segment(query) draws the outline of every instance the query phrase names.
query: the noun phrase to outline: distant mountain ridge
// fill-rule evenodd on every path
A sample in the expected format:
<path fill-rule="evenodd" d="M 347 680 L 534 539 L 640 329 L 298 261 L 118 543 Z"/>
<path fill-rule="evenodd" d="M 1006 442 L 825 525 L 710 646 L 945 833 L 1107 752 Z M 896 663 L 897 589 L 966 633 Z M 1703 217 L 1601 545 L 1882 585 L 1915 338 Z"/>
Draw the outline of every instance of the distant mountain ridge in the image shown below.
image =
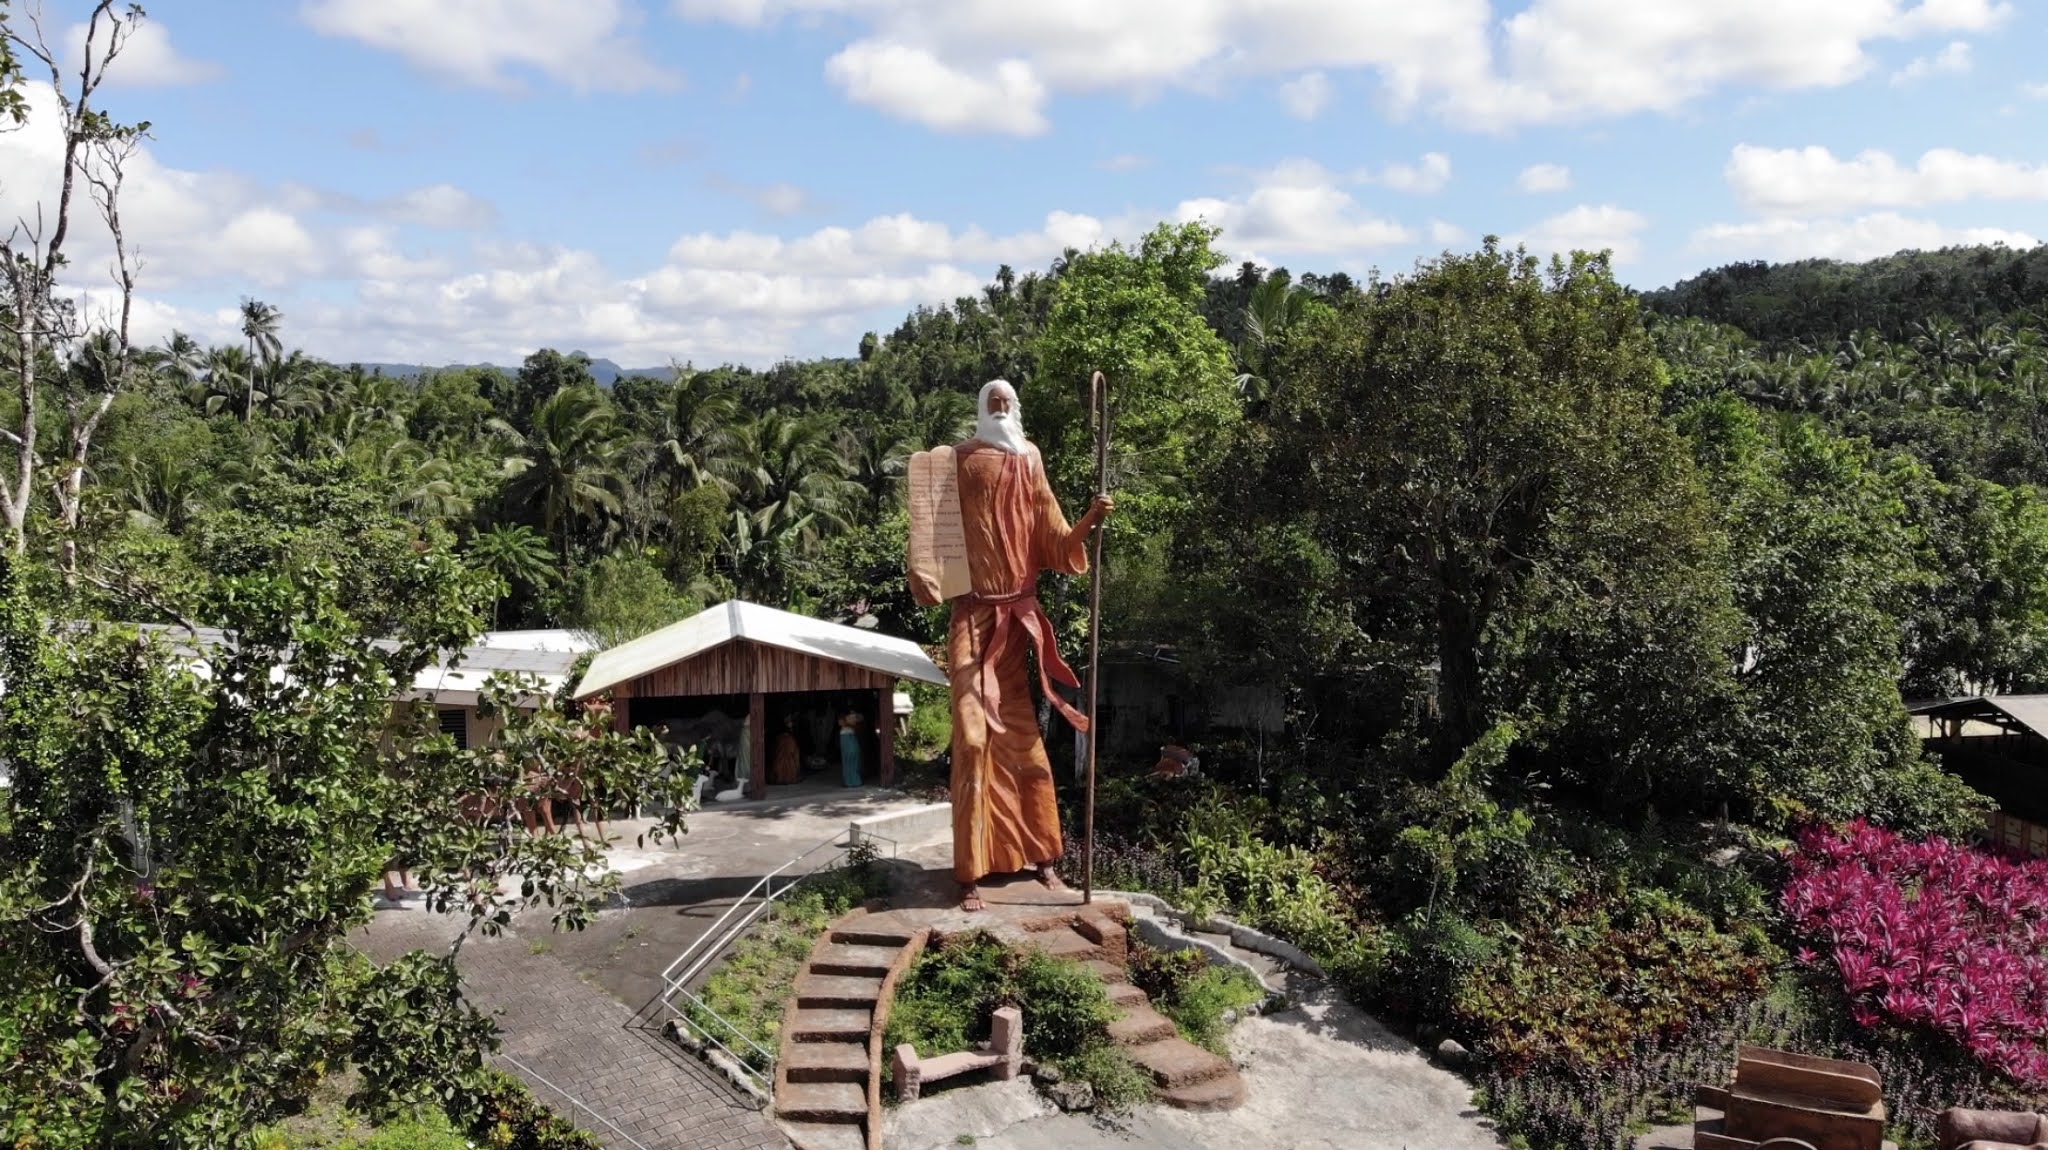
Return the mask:
<path fill-rule="evenodd" d="M 451 364 L 436 366 L 418 364 L 360 361 L 339 361 L 359 364 L 365 370 L 395 377 L 415 377 L 434 372 L 473 369 L 493 369 L 515 375 L 519 369 L 517 364 L 509 366 L 486 363 L 464 364 Z M 591 358 L 588 369 L 602 387 L 612 387 L 619 378 L 640 377 L 667 378 L 672 369 L 668 366 L 645 368 L 625 368 L 606 358 Z"/>

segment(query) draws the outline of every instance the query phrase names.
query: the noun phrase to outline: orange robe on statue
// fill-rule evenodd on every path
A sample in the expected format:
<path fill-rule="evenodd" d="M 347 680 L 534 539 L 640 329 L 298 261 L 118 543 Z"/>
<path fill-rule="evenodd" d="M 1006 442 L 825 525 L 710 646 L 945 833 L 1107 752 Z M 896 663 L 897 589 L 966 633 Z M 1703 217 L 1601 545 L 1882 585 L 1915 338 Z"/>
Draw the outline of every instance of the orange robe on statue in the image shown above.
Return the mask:
<path fill-rule="evenodd" d="M 1049 484 L 1036 446 L 1014 454 L 974 439 L 954 449 L 972 592 L 953 601 L 948 642 L 948 669 L 952 699 L 952 775 L 955 877 L 961 884 L 1059 861 L 1064 850 L 1050 764 L 1040 735 L 1028 674 L 1028 654 L 1037 652 L 1043 692 L 1078 731 L 1088 722 L 1052 689 L 1054 683 L 1078 687 L 1078 680 L 1054 650 L 1052 629 L 1035 596 L 1038 574 L 1047 568 L 1074 576 L 1088 571 L 1087 534 L 1070 527 Z M 913 573 L 913 595 L 924 604 L 938 601 L 938 587 L 921 584 Z"/>

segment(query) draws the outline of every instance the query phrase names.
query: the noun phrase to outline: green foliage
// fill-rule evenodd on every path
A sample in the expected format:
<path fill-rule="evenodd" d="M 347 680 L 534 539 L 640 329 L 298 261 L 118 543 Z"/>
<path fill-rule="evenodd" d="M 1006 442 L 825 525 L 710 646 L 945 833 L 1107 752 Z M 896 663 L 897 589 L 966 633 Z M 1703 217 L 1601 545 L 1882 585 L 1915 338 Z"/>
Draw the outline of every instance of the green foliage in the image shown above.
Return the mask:
<path fill-rule="evenodd" d="M 1108 1041 L 1094 1041 L 1076 1053 L 1052 1057 L 1048 1061 L 1068 1079 L 1086 1082 L 1091 1086 L 1097 1112 L 1113 1115 L 1123 1113 L 1151 1100 L 1154 1092 L 1154 1083 L 1150 1073 L 1136 1063 L 1123 1047 Z"/>
<path fill-rule="evenodd" d="M 1375 977 L 1384 958 L 1385 942 L 1376 930 L 1353 915 L 1354 904 L 1321 872 L 1319 858 L 1298 846 L 1276 846 L 1260 838 L 1232 805 L 1212 798 L 1190 811 L 1180 833 L 1181 848 L 1194 878 L 1182 897 L 1197 914 L 1221 908 L 1248 924 L 1291 941 L 1337 977 L 1354 985 L 1365 985 Z"/>
<path fill-rule="evenodd" d="M 1815 259 L 1774 265 L 1759 262 L 1739 263 L 1711 270 L 1645 297 L 1645 303 L 1662 315 L 1695 317 L 1739 327 L 1760 339 L 1828 345 L 1871 329 L 1890 339 L 1903 339 L 1930 320 L 1963 323 L 2037 307 L 2048 301 L 2048 254 L 2037 249 L 1951 247 L 1934 252 L 1908 251 L 1859 263 Z"/>
<path fill-rule="evenodd" d="M 1150 1082 L 1107 1037 L 1107 1027 L 1119 1014 L 1097 976 L 1078 964 L 1055 959 L 1035 949 L 1011 950 L 985 931 L 973 931 L 939 937 L 900 981 L 884 1039 L 885 1050 L 908 1043 L 924 1058 L 971 1049 L 989 1036 L 993 1011 L 1006 1006 L 1022 1007 L 1027 1055 L 1055 1065 L 1095 1086 L 1099 1106 L 1111 1111 L 1150 1096 Z"/>
<path fill-rule="evenodd" d="M 576 768 L 591 786 L 624 800 L 655 795 L 678 805 L 653 837 L 679 834 L 689 778 L 644 731 L 630 736 L 567 719 L 551 701 L 509 713 L 497 747 L 458 752 L 421 714 L 393 725 L 392 695 L 439 651 L 463 646 L 475 633 L 485 580 L 465 570 L 438 535 L 396 527 L 351 490 L 327 491 L 303 477 L 233 514 L 284 524 L 276 534 L 220 532 L 213 574 L 176 566 L 89 570 L 109 610 L 207 619 L 224 630 L 217 642 L 176 627 L 158 633 L 78 620 L 77 602 L 26 592 L 13 561 L 0 568 L 0 671 L 9 686 L 0 709 L 12 778 L 0 847 L 0 977 L 29 991 L 0 1005 L 0 1054 L 14 1067 L 0 1087 L 0 1121 L 56 1144 L 170 1147 L 211 1144 L 220 1121 L 245 1127 L 304 1096 L 325 1064 L 353 1055 L 376 1068 L 377 1106 L 462 1094 L 490 1027 L 458 999 L 448 957 L 408 959 L 369 976 L 336 956 L 345 936 L 369 916 L 369 893 L 394 856 L 416 869 L 437 908 L 458 910 L 471 928 L 493 929 L 527 906 L 554 905 L 558 923 L 576 925 L 617 886 L 617 875 L 591 881 L 599 848 L 570 836 L 524 836 L 508 801 L 492 810 L 476 796 L 506 796 L 531 786 L 531 769 Z M 500 684 L 498 706 L 522 688 Z"/>
<path fill-rule="evenodd" d="M 471 1150 L 474 1144 L 437 1109 L 398 1119 L 367 1129 L 353 1116 L 339 1111 L 320 1115 L 318 1123 L 302 1119 L 285 1126 L 259 1128 L 253 1135 L 254 1150 Z"/>
<path fill-rule="evenodd" d="M 703 604 L 679 593 L 662 570 L 644 555 L 628 552 L 613 552 L 580 571 L 571 592 L 572 604 L 564 617 L 573 627 L 591 634 L 603 648 L 614 646 L 688 617 L 703 609 Z"/>
<path fill-rule="evenodd" d="M 1691 408 L 1681 421 L 1725 506 L 1737 603 L 1746 617 L 1733 728 L 1743 761 L 1722 793 L 1767 824 L 1781 826 L 1808 815 L 1831 820 L 1867 814 L 1909 833 L 1966 828 L 1981 814 L 1983 803 L 1923 760 L 1899 699 L 1901 618 L 1926 580 L 1914 562 L 1913 543 L 1897 484 L 1879 469 L 1867 446 L 1804 423 L 1780 425 L 1772 435 L 1741 403 L 1725 397 Z"/>
<path fill-rule="evenodd" d="M 1042 450 L 1055 490 L 1081 496 L 1097 487 L 1088 389 L 1092 371 L 1102 370 L 1107 380 L 1112 428 L 1110 471 L 1119 504 L 1107 528 L 1107 550 L 1127 556 L 1156 536 L 1177 529 L 1190 508 L 1191 478 L 1222 445 L 1221 433 L 1239 418 L 1230 350 L 1201 317 L 1208 274 L 1223 262 L 1212 246 L 1218 232 L 1200 222 L 1158 226 L 1132 249 L 1118 244 L 1071 256 L 1059 275 L 1052 310 L 1037 344 L 1039 370 L 1019 385 L 1024 416 Z M 1161 609 L 1127 588 L 1118 588 L 1112 619 Z"/>
<path fill-rule="evenodd" d="M 896 752 L 899 758 L 913 761 L 933 758 L 950 749 L 952 724 L 950 688 L 944 686 L 913 681 L 905 685 L 914 705 L 905 731 L 897 737 Z"/>
<path fill-rule="evenodd" d="M 908 1042 L 926 1057 L 971 1048 L 972 1043 L 986 1039 L 993 1010 L 1006 1006 L 1024 1007 L 1026 1050 L 1034 1056 L 1053 1058 L 1076 1054 L 1102 1035 L 1117 1015 L 1099 980 L 1079 964 L 1058 960 L 1035 950 L 1013 951 L 983 931 L 946 936 L 921 956 L 899 986 L 897 1006 L 891 1017 L 889 1047 Z"/>
<path fill-rule="evenodd" d="M 1781 952 L 1759 939 L 1719 934 L 1704 916 L 1662 892 L 1639 889 L 1612 903 L 1580 902 L 1524 919 L 1507 939 L 1513 946 L 1475 946 L 1472 936 L 1449 935 L 1415 958 L 1432 966 L 1455 954 L 1460 973 L 1449 1009 L 1455 1027 L 1489 1058 L 1512 1070 L 1545 1060 L 1590 1070 L 1619 1064 L 1637 1042 L 1679 1035 L 1699 1018 L 1759 994 Z"/>
<path fill-rule="evenodd" d="M 1248 971 L 1236 965 L 1212 965 L 1199 950 L 1163 951 L 1133 943 L 1129 959 L 1132 982 L 1145 992 L 1155 1008 L 1174 1021 L 1184 1038 L 1218 1054 L 1228 1056 L 1223 1041 L 1229 1025 L 1223 1015 L 1242 1010 L 1264 1000 L 1268 992 Z"/>

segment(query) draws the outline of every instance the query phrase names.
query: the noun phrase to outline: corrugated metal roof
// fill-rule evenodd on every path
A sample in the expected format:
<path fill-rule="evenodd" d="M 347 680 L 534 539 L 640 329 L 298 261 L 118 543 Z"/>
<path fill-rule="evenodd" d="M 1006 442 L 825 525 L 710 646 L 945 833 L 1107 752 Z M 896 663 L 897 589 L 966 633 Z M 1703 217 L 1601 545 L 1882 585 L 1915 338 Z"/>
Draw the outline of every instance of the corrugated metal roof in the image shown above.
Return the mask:
<path fill-rule="evenodd" d="M 416 675 L 408 697 L 426 696 L 450 705 L 475 705 L 478 692 L 493 674 L 521 674 L 536 678 L 549 691 L 561 685 L 582 653 L 594 649 L 594 643 L 572 632 L 557 630 L 488 632 L 476 643 L 456 653 L 445 652 Z M 205 660 L 212 652 L 228 649 L 228 633 L 216 628 L 196 628 L 189 635 L 183 627 L 143 623 L 140 630 L 162 636 L 200 673 L 206 673 Z M 393 651 L 397 645 L 388 640 L 374 640 L 374 646 Z"/>
<path fill-rule="evenodd" d="M 697 615 L 597 654 L 575 691 L 578 699 L 590 696 L 738 639 L 787 649 L 831 661 L 863 667 L 902 678 L 943 685 L 948 680 L 919 646 L 908 640 L 829 622 L 736 599 L 705 610 Z"/>
<path fill-rule="evenodd" d="M 1973 712 L 1981 715 L 1986 709 L 1998 711 L 2040 736 L 2048 737 L 2048 694 L 2021 694 L 1939 700 L 1909 705 L 1909 711 L 1915 715 L 1951 718 L 1969 718 Z"/>

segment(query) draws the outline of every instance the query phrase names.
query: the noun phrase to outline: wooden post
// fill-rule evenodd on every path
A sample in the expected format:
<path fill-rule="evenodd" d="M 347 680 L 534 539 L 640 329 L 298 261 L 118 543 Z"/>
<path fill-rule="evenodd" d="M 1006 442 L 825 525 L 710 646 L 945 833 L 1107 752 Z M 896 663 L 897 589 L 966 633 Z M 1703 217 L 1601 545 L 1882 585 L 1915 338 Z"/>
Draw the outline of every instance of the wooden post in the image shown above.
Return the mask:
<path fill-rule="evenodd" d="M 1094 868 L 1095 829 L 1094 824 L 1100 717 L 1100 631 L 1103 547 L 1106 524 L 1098 523 L 1091 539 L 1089 653 L 1087 716 L 1089 721 L 1085 786 L 1083 873 L 1083 903 L 1092 903 Z M 1097 461 L 1097 495 L 1108 494 L 1108 467 L 1109 417 L 1106 379 L 1101 371 L 1094 371 L 1090 381 L 1092 415 L 1096 433 Z"/>
<path fill-rule="evenodd" d="M 765 694 L 756 690 L 749 695 L 748 729 L 749 733 L 749 772 L 748 797 L 758 799 L 766 797 L 766 747 Z"/>
<path fill-rule="evenodd" d="M 878 711 L 878 728 L 880 772 L 879 777 L 881 785 L 892 786 L 896 781 L 896 764 L 894 746 L 897 717 L 894 711 L 895 680 L 890 680 L 888 685 L 878 691 L 881 701 Z"/>

